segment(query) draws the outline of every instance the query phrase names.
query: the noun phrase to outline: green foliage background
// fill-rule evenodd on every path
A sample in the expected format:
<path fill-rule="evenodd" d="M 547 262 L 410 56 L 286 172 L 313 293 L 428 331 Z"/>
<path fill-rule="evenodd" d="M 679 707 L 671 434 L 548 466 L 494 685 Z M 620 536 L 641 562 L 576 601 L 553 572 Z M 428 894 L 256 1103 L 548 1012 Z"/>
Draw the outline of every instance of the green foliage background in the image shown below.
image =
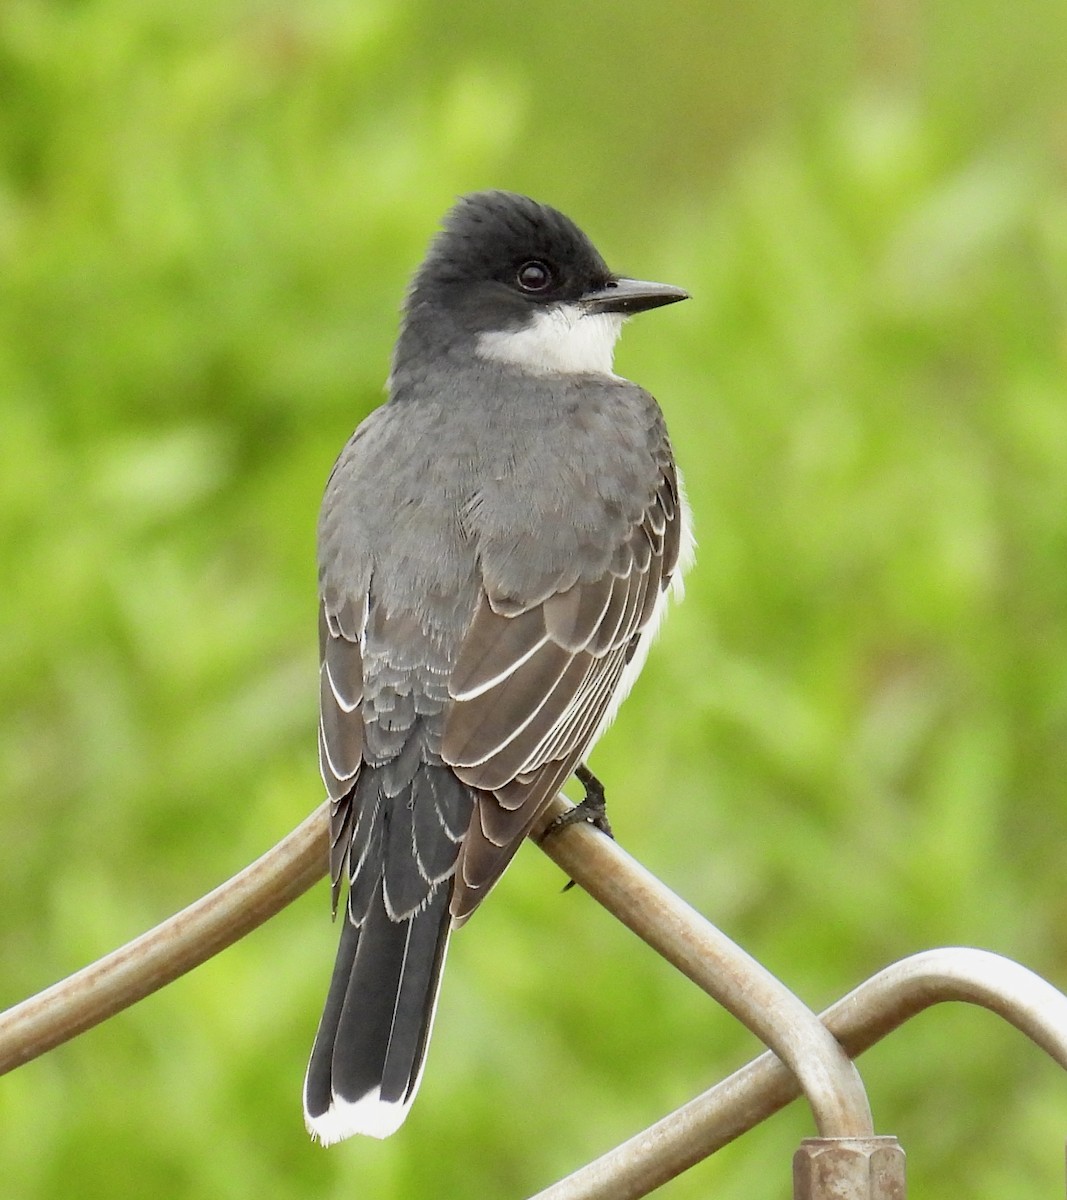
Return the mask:
<path fill-rule="evenodd" d="M 618 364 L 663 399 L 698 520 L 699 564 L 638 689 L 596 756 L 623 844 L 817 1006 L 892 959 L 939 943 L 986 945 L 1067 986 L 1067 388 L 1066 14 L 1060 0 L 967 0 L 557 2 L 4 0 L 0 21 L 0 1003 L 18 1000 L 140 932 L 247 863 L 316 806 L 313 530 L 323 480 L 351 428 L 379 401 L 406 277 L 455 194 L 487 185 L 527 191 L 573 214 L 619 268 L 688 286 L 692 302 L 633 323 Z M 0 1083 L 0 1194 L 17 1198 L 518 1197 L 537 1190 L 708 1086 L 755 1052 L 752 1039 L 578 892 L 561 897 L 559 872 L 531 847 L 454 945 L 424 1087 L 407 1126 L 389 1142 L 312 1148 L 302 1130 L 297 1095 L 335 948 L 324 887 L 186 979 Z M 930 1011 L 862 1060 L 879 1127 L 903 1138 L 915 1196 L 1024 1200 L 1061 1193 L 1067 1078 L 1021 1037 L 978 1010 Z M 661 1193 L 750 1199 L 788 1195 L 789 1157 L 812 1123 L 797 1105 Z"/>

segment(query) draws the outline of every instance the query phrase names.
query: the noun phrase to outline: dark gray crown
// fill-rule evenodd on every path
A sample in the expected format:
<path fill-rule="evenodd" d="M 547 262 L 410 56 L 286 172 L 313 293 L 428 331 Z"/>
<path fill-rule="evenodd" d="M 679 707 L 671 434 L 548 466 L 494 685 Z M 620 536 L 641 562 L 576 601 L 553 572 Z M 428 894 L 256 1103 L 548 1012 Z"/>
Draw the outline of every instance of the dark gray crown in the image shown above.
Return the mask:
<path fill-rule="evenodd" d="M 588 237 L 567 217 L 555 209 L 524 196 L 503 191 L 485 191 L 462 197 L 444 219 L 442 230 L 435 239 L 414 282 L 415 290 L 424 287 L 452 288 L 466 284 L 493 283 L 519 294 L 526 302 L 542 303 L 579 298 L 583 293 L 605 286 L 614 276 Z M 544 262 L 553 272 L 553 284 L 538 295 L 523 294 L 516 284 L 516 270 L 529 261 Z"/>

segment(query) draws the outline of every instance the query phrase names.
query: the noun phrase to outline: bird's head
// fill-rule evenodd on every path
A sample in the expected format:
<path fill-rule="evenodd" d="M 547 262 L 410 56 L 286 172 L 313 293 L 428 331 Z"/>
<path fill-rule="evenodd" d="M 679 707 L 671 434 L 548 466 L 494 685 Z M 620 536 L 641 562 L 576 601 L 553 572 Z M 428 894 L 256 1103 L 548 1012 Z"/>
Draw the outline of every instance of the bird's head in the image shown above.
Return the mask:
<path fill-rule="evenodd" d="M 681 288 L 623 277 L 613 273 L 588 237 L 571 220 L 553 208 L 512 193 L 490 190 L 465 196 L 452 208 L 412 283 L 406 306 L 405 331 L 419 332 L 416 344 L 431 347 L 443 336 L 487 360 L 503 362 L 534 373 L 611 373 L 614 346 L 624 321 L 629 315 L 688 298 Z M 403 337 L 397 354 L 406 349 Z"/>

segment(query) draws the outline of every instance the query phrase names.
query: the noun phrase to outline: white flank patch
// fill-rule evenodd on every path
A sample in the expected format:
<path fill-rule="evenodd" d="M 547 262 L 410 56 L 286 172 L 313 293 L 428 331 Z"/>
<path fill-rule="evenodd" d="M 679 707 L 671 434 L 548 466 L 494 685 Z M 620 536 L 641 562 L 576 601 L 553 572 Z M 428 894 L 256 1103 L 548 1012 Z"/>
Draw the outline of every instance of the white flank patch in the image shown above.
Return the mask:
<path fill-rule="evenodd" d="M 670 591 L 675 601 L 680 602 L 684 596 L 684 575 L 693 565 L 696 555 L 696 541 L 693 526 L 692 515 L 686 491 L 685 483 L 681 470 L 675 465 L 681 517 L 681 526 L 678 563 L 670 585 Z"/>
<path fill-rule="evenodd" d="M 481 357 L 507 363 L 537 374 L 613 374 L 614 348 L 626 317 L 617 313 L 591 313 L 578 304 L 557 304 L 534 310 L 532 321 L 525 327 L 517 330 L 482 333 L 478 340 L 477 352 Z"/>

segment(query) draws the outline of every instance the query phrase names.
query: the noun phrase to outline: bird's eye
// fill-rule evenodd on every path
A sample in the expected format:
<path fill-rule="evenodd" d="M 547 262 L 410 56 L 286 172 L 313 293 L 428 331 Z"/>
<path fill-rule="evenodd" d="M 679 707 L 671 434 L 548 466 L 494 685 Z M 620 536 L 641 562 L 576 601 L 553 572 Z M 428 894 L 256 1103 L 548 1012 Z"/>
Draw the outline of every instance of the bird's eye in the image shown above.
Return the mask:
<path fill-rule="evenodd" d="M 519 267 L 516 273 L 516 280 L 520 288 L 524 291 L 533 293 L 545 291 L 553 282 L 553 276 L 551 268 L 543 262 L 538 260 L 532 260 L 524 263 Z"/>

